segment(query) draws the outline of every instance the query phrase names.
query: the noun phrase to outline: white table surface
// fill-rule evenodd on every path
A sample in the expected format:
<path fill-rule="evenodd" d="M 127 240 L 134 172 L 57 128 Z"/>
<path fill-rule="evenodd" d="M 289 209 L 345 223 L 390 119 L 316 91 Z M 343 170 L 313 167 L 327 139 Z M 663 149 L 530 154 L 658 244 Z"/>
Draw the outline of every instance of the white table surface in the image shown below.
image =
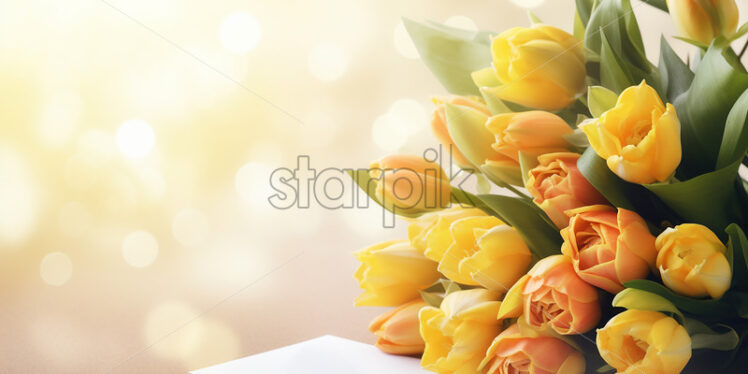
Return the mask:
<path fill-rule="evenodd" d="M 241 373 L 274 374 L 278 373 L 333 374 L 379 374 L 383 373 L 394 374 L 422 374 L 427 372 L 420 368 L 419 359 L 415 358 L 389 355 L 380 351 L 374 346 L 329 335 L 325 335 L 308 341 L 224 363 L 191 372 L 197 374 L 226 374 Z"/>

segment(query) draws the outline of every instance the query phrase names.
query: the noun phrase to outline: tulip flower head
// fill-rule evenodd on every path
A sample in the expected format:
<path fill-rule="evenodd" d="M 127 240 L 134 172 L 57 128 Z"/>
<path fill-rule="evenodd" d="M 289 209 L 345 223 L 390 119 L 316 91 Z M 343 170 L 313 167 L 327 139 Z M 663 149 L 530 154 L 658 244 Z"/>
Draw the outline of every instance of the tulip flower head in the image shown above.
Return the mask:
<path fill-rule="evenodd" d="M 597 330 L 597 347 L 603 359 L 620 373 L 631 374 L 641 373 L 652 374 L 677 374 L 681 372 L 691 358 L 691 340 L 687 330 L 675 320 L 660 312 L 631 309 L 623 312 L 611 318 L 603 328 Z"/>
<path fill-rule="evenodd" d="M 677 29 L 682 36 L 695 40 L 708 45 L 719 35 L 723 35 L 729 37 L 735 33 L 739 20 L 738 8 L 735 0 L 667 0 L 668 9 Z"/>
<path fill-rule="evenodd" d="M 469 373 L 477 373 L 479 365 L 484 358 L 486 352 L 492 341 L 501 331 L 501 322 L 495 318 L 501 302 L 497 301 L 499 297 L 499 293 L 477 288 L 468 290 L 453 292 L 446 296 L 442 302 L 440 308 L 430 307 L 425 307 L 420 310 L 419 317 L 421 335 L 425 342 L 425 348 L 421 362 L 422 367 L 430 371 L 442 374 Z"/>
<path fill-rule="evenodd" d="M 448 278 L 459 283 L 470 285 L 482 286 L 488 289 L 506 292 L 526 271 L 532 259 L 532 254 L 522 238 L 516 229 L 506 225 L 494 216 L 464 218 L 456 221 L 450 226 L 450 232 L 452 237 L 451 244 L 440 261 L 438 270 Z"/>
<path fill-rule="evenodd" d="M 537 328 L 548 326 L 558 333 L 564 335 L 581 334 L 590 330 L 598 323 L 601 313 L 598 297 L 597 290 L 582 280 L 575 272 L 570 260 L 562 255 L 553 255 L 541 260 L 522 278 L 510 289 L 503 301 L 498 318 L 513 318 L 523 315 L 528 325 Z"/>
<path fill-rule="evenodd" d="M 421 157 L 409 155 L 390 155 L 370 164 L 369 176 L 376 181 L 376 188 L 375 193 L 378 200 L 385 206 L 398 213 L 416 214 L 445 208 L 450 205 L 451 189 L 449 177 L 438 163 L 428 161 Z"/>
<path fill-rule="evenodd" d="M 420 334 L 419 327 L 418 315 L 421 308 L 429 305 L 420 298 L 402 305 L 383 314 L 374 319 L 369 326 L 369 330 L 377 336 L 376 347 L 385 352 L 390 354 L 405 355 L 410 355 L 419 354 L 423 352 L 425 344 Z"/>
<path fill-rule="evenodd" d="M 420 291 L 428 287 L 441 277 L 437 270 L 437 263 L 428 259 L 418 250 L 410 245 L 407 240 L 393 240 L 374 245 L 355 253 L 361 264 L 354 275 L 364 292 L 355 299 L 356 306 L 397 306 L 420 297 Z"/>
<path fill-rule="evenodd" d="M 726 256 L 726 247 L 713 232 L 703 225 L 695 224 L 684 224 L 667 229 L 657 237 L 656 242 L 657 255 L 656 264 L 665 285 L 677 293 L 692 297 L 706 297 L 719 298 L 729 289 L 732 279 L 732 270 Z"/>
<path fill-rule="evenodd" d="M 655 247 L 655 238 L 649 231 L 645 222 L 638 214 L 622 208 L 616 209 L 609 206 L 597 205 L 577 209 L 569 212 L 571 216 L 569 226 L 561 231 L 564 242 L 561 249 L 563 254 L 571 259 L 577 273 L 586 282 L 614 294 L 622 290 L 624 283 L 630 280 L 646 278 L 650 271 L 654 266 L 657 253 Z"/>
<path fill-rule="evenodd" d="M 529 111 L 516 113 L 504 113 L 489 118 L 486 123 L 486 127 L 494 136 L 495 141 L 492 146 L 496 154 L 492 159 L 487 160 L 483 168 L 486 173 L 497 175 L 499 179 L 514 185 L 523 185 L 520 168 L 520 152 L 536 157 L 545 153 L 562 152 L 567 150 L 571 146 L 563 137 L 574 132 L 565 121 L 556 115 L 548 112 L 538 111 Z"/>
<path fill-rule="evenodd" d="M 491 47 L 493 67 L 502 85 L 497 87 L 497 95 L 500 99 L 520 104 L 528 107 L 546 110 L 556 110 L 566 107 L 574 101 L 576 97 L 584 92 L 586 75 L 583 46 L 581 42 L 568 33 L 555 27 L 541 24 L 536 24 L 528 28 L 516 27 L 501 33 L 493 39 Z"/>
<path fill-rule="evenodd" d="M 581 155 L 569 152 L 543 154 L 538 157 L 539 165 L 529 171 L 529 177 L 526 184 L 527 191 L 534 197 L 533 201 L 548 214 L 549 218 L 561 229 L 567 227 L 570 218 L 565 212 L 569 210 L 591 205 L 606 204 L 607 200 L 589 183 L 577 168 L 576 163 Z"/>
<path fill-rule="evenodd" d="M 530 329 L 522 329 L 516 322 L 499 334 L 488 349 L 487 354 L 481 365 L 487 374 L 584 374 L 586 365 L 584 356 L 577 350 L 559 338 L 548 336 L 544 336 Z"/>
<path fill-rule="evenodd" d="M 615 106 L 596 119 L 582 123 L 580 127 L 586 135 L 591 146 L 600 157 L 606 159 L 609 169 L 622 179 L 633 183 L 644 184 L 667 181 L 681 162 L 681 153 L 680 124 L 673 105 L 669 103 L 665 106 L 655 90 L 644 82 L 639 85 L 627 88 L 620 95 Z"/>

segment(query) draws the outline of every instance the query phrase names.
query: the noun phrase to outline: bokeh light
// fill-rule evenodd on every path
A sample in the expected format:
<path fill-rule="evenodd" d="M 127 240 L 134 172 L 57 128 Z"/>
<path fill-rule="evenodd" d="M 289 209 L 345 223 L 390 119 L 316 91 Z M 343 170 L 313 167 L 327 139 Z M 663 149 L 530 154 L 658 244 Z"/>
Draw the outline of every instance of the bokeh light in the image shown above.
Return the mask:
<path fill-rule="evenodd" d="M 392 115 L 388 112 L 378 117 L 374 122 L 371 129 L 372 140 L 379 149 L 386 152 L 395 152 L 404 146 L 408 140 L 408 130 L 402 126 L 400 118 Z"/>
<path fill-rule="evenodd" d="M 138 230 L 127 235 L 122 242 L 122 254 L 127 264 L 133 267 L 142 268 L 149 266 L 154 262 L 158 255 L 159 249 L 158 242 L 156 239 L 150 232 L 142 230 Z"/>
<path fill-rule="evenodd" d="M 274 193 L 269 183 L 270 177 L 273 170 L 269 165 L 261 162 L 251 161 L 241 167 L 237 172 L 235 178 L 235 188 L 238 195 L 243 202 L 255 208 L 263 208 L 267 210 L 273 209 L 267 199 Z"/>
<path fill-rule="evenodd" d="M 183 359 L 194 352 L 195 348 L 199 346 L 202 333 L 203 320 L 194 318 L 198 316 L 198 312 L 186 303 L 174 300 L 167 300 L 160 303 L 147 314 L 144 329 L 144 344 L 150 345 L 156 343 L 153 347 L 155 353 L 166 358 L 175 359 Z M 180 331 L 176 335 L 174 331 Z"/>
<path fill-rule="evenodd" d="M 88 233 L 89 233 L 94 223 L 90 210 L 83 204 L 77 201 L 65 203 L 58 211 L 58 226 L 61 232 L 65 235 L 72 238 L 78 238 L 83 237 Z"/>
<path fill-rule="evenodd" d="M 23 243 L 33 232 L 36 226 L 41 202 L 37 185 L 33 179 L 27 162 L 13 149 L 0 145 L 0 246 L 9 248 Z"/>
<path fill-rule="evenodd" d="M 81 103 L 80 96 L 75 93 L 63 91 L 55 94 L 48 100 L 42 112 L 41 117 L 38 123 L 38 133 L 43 143 L 48 146 L 55 147 L 63 146 L 73 138 L 78 128 L 81 114 Z"/>
<path fill-rule="evenodd" d="M 46 255 L 42 260 L 40 266 L 40 275 L 43 281 L 48 284 L 54 286 L 61 286 L 68 282 L 72 276 L 73 266 L 69 257 L 65 254 L 61 252 L 53 252 Z"/>
<path fill-rule="evenodd" d="M 259 23 L 253 15 L 245 12 L 235 12 L 228 15 L 222 20 L 219 30 L 219 38 L 222 46 L 232 53 L 237 54 L 244 54 L 254 49 L 261 39 L 261 28 Z"/>
<path fill-rule="evenodd" d="M 390 120 L 394 121 L 393 126 L 404 128 L 411 135 L 417 133 L 426 127 L 428 123 L 424 106 L 414 99 L 406 98 L 397 100 L 393 103 L 388 112 Z"/>
<path fill-rule="evenodd" d="M 172 232 L 176 240 L 182 245 L 189 248 L 196 248 L 203 244 L 208 237 L 210 232 L 209 223 L 204 214 L 199 210 L 191 208 L 186 208 L 179 211 L 174 217 L 172 221 Z"/>
<path fill-rule="evenodd" d="M 534 8 L 538 7 L 543 4 L 544 0 L 511 0 L 513 3 L 521 7 L 526 8 Z"/>
<path fill-rule="evenodd" d="M 395 27 L 393 33 L 393 44 L 396 51 L 402 56 L 408 59 L 419 59 L 419 54 L 402 21 L 399 21 Z"/>
<path fill-rule="evenodd" d="M 149 124 L 142 120 L 128 120 L 119 127 L 116 134 L 116 143 L 118 148 L 123 155 L 128 158 L 135 159 L 143 158 L 149 154 L 154 146 L 155 142 L 155 136 L 153 130 Z"/>
<path fill-rule="evenodd" d="M 340 46 L 330 42 L 317 45 L 310 52 L 308 58 L 308 67 L 311 74 L 316 78 L 322 81 L 333 81 L 341 78 L 346 71 L 348 66 L 348 57 L 344 49 Z"/>

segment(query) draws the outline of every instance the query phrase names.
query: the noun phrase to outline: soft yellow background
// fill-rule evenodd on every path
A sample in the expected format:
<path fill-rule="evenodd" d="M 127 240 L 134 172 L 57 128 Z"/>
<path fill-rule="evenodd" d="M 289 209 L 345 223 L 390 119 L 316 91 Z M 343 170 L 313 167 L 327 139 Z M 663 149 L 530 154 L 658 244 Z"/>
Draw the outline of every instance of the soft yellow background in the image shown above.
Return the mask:
<path fill-rule="evenodd" d="M 514 25 L 527 25 L 524 6 L 539 5 L 543 0 L 277 1 L 74 0 L 70 1 L 0 1 L 0 301 L 0 372 L 113 373 L 183 372 L 329 333 L 370 343 L 367 322 L 382 309 L 354 308 L 352 301 L 359 291 L 352 276 L 357 265 L 351 252 L 374 242 L 404 236 L 403 225 L 392 231 L 381 227 L 381 211 L 275 210 L 267 205 L 269 172 L 276 167 L 294 167 L 296 154 L 310 154 L 313 167 L 359 167 L 391 151 L 419 152 L 435 143 L 427 128 L 430 95 L 444 92 L 413 52 L 398 24 L 401 16 L 500 31 Z M 674 33 L 667 15 L 635 3 L 651 58 L 656 58 L 660 32 Z M 534 11 L 544 22 L 571 29 L 573 0 L 548 0 Z M 672 44 L 682 53 L 691 49 L 677 40 Z M 254 18 L 260 30 L 247 27 Z"/>

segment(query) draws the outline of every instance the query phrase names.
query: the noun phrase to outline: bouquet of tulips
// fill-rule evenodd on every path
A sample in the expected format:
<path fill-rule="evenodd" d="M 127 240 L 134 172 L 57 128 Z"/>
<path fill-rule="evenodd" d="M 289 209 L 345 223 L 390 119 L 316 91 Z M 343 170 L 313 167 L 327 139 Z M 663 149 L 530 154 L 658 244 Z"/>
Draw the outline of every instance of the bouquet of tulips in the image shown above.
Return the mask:
<path fill-rule="evenodd" d="M 355 253 L 361 264 L 355 276 L 363 290 L 355 305 L 396 307 L 370 324 L 380 349 L 391 354 L 420 355 L 423 368 L 438 373 L 560 373 L 609 372 L 659 374 L 680 373 L 746 373 L 748 362 L 748 182 L 739 175 L 748 149 L 748 74 L 731 42 L 748 32 L 748 24 L 739 27 L 735 0 L 651 0 L 644 3 L 671 14 L 681 41 L 693 45 L 694 54 L 684 62 L 661 37 L 659 62 L 647 60 L 639 26 L 629 0 L 578 0 L 572 34 L 530 16 L 531 27 L 515 27 L 500 33 L 467 31 L 433 23 L 404 22 L 423 60 L 450 94 L 433 98 L 432 132 L 459 168 L 478 177 L 474 194 L 453 185 L 455 181 L 432 157 L 390 155 L 350 174 L 371 199 L 408 221 L 408 238 L 377 244 Z"/>

